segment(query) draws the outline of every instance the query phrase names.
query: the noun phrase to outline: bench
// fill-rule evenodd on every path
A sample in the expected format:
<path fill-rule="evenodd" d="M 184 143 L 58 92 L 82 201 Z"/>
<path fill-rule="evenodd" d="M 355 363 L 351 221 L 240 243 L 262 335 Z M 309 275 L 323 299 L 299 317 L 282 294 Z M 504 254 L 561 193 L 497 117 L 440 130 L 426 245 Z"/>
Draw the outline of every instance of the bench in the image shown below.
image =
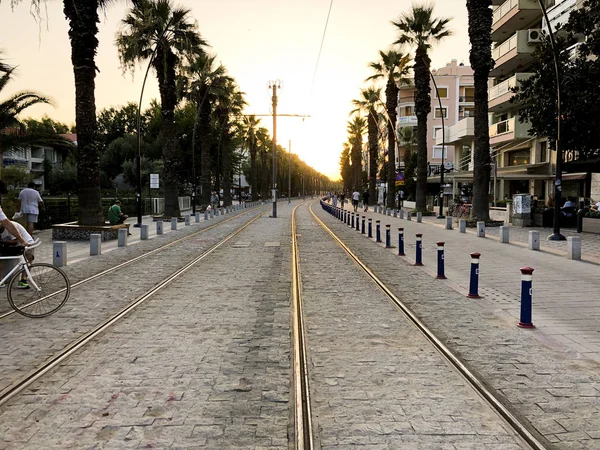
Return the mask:
<path fill-rule="evenodd" d="M 107 222 L 102 226 L 79 225 L 77 222 L 69 222 L 71 223 L 58 224 L 52 226 L 52 240 L 77 240 L 82 241 L 89 240 L 91 234 L 100 234 L 102 241 L 116 240 L 118 237 L 118 233 L 119 229 L 125 228 L 129 234 L 130 223 L 126 223 L 113 225 Z"/>

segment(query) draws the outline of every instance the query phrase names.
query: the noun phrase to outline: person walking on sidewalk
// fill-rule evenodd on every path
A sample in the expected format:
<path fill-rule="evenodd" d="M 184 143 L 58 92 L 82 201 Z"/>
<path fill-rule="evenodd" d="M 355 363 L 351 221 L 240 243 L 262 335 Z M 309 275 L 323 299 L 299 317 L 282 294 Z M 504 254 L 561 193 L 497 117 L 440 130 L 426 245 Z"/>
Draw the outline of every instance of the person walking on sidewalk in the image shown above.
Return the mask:
<path fill-rule="evenodd" d="M 369 203 L 370 195 L 368 191 L 369 190 L 365 190 L 362 195 L 362 198 L 364 206 L 364 211 L 367 212 Z"/>
<path fill-rule="evenodd" d="M 358 191 L 356 190 L 355 190 L 352 195 L 352 201 L 354 212 L 356 212 L 357 211 L 360 195 Z"/>
<path fill-rule="evenodd" d="M 34 230 L 34 224 L 38 222 L 39 210 L 39 205 L 43 206 L 43 201 L 39 193 L 36 189 L 36 185 L 33 181 L 28 183 L 28 187 L 22 190 L 19 194 L 18 198 L 20 206 L 20 212 L 21 212 L 26 224 L 26 229 L 29 235 L 32 235 Z"/>

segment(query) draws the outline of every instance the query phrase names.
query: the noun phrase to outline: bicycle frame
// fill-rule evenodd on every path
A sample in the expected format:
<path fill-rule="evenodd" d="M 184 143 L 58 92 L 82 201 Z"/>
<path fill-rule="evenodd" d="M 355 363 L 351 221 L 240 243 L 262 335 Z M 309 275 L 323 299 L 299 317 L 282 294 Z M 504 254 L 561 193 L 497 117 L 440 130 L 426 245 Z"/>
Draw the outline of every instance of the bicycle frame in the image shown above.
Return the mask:
<path fill-rule="evenodd" d="M 25 259 L 24 255 L 17 255 L 15 256 L 0 256 L 0 260 L 18 260 L 18 264 L 14 266 L 6 276 L 0 280 L 0 286 L 4 286 L 7 281 L 8 281 L 22 268 L 24 269 L 27 275 L 29 281 L 38 292 L 42 290 L 39 287 L 35 282 L 31 276 L 28 266 L 27 262 Z"/>

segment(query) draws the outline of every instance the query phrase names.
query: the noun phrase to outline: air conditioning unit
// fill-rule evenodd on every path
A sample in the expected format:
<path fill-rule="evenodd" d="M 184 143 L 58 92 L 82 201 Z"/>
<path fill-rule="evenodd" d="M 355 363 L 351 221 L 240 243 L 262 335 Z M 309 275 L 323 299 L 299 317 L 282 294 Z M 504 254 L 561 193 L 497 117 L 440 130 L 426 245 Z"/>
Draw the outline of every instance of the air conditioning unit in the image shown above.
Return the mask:
<path fill-rule="evenodd" d="M 527 42 L 530 44 L 533 43 L 537 43 L 541 42 L 542 38 L 542 30 L 540 29 L 529 29 L 528 32 L 528 38 Z"/>

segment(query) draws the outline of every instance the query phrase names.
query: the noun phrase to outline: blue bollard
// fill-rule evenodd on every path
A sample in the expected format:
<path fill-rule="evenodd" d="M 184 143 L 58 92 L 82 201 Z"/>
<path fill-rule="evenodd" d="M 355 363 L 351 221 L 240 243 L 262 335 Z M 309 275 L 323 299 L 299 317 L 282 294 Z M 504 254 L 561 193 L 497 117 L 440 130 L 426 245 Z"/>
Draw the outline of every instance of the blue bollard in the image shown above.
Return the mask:
<path fill-rule="evenodd" d="M 368 238 L 372 238 L 372 220 L 370 217 L 368 220 Z"/>
<path fill-rule="evenodd" d="M 404 249 L 404 228 L 398 228 L 398 233 L 399 231 L 398 238 L 398 244 L 399 242 L 398 249 L 399 247 L 398 255 L 401 256 L 405 256 Z"/>
<path fill-rule="evenodd" d="M 423 266 L 422 259 L 422 234 L 416 234 L 416 255 L 415 266 Z"/>
<path fill-rule="evenodd" d="M 360 231 L 360 215 L 361 214 L 357 213 L 356 218 L 356 230 L 359 231 Z"/>
<path fill-rule="evenodd" d="M 479 259 L 481 255 L 476 252 L 470 254 L 471 258 L 471 266 L 470 279 L 469 292 L 467 297 L 472 298 L 480 298 L 478 291 L 479 267 Z"/>
<path fill-rule="evenodd" d="M 521 273 L 521 305 L 520 320 L 517 327 L 526 328 L 535 328 L 532 322 L 532 274 L 534 269 L 530 267 L 524 267 L 520 269 Z"/>
<path fill-rule="evenodd" d="M 391 248 L 391 235 L 390 226 L 392 225 L 387 224 L 386 227 L 386 248 Z"/>
<path fill-rule="evenodd" d="M 355 213 L 352 213 L 351 226 L 351 228 L 354 228 L 355 224 Z"/>
<path fill-rule="evenodd" d="M 362 219 L 362 226 L 361 233 L 364 234 L 365 234 L 365 217 L 363 214 Z"/>
<path fill-rule="evenodd" d="M 378 243 L 382 242 L 381 239 L 380 221 L 381 220 L 376 220 L 376 242 Z"/>
<path fill-rule="evenodd" d="M 437 242 L 438 263 L 437 270 L 437 279 L 446 279 L 444 267 L 444 248 L 445 242 Z"/>

